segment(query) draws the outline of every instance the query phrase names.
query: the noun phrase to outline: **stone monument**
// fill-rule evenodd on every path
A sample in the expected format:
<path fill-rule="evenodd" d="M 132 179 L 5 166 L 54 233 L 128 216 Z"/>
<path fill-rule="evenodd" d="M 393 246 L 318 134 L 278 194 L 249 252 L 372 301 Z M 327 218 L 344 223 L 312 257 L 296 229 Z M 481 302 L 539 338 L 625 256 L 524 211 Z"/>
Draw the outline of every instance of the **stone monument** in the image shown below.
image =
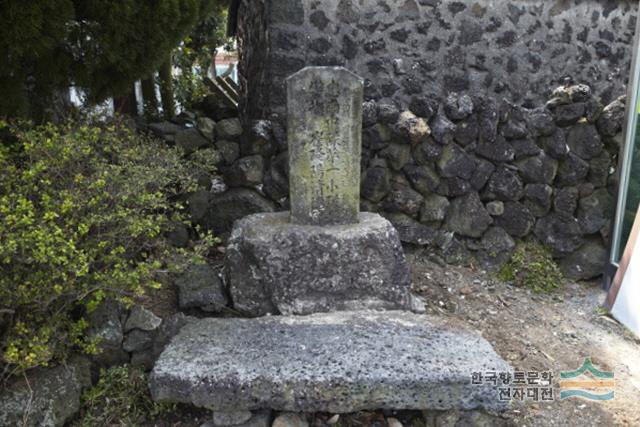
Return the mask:
<path fill-rule="evenodd" d="M 236 223 L 227 249 L 226 272 L 234 307 L 245 314 L 256 316 L 267 314 L 303 314 L 341 310 L 372 309 L 404 309 L 410 306 L 410 274 L 397 232 L 387 220 L 376 214 L 359 212 L 363 82 L 359 77 L 341 67 L 308 67 L 287 79 L 288 97 L 288 129 L 291 213 L 266 213 L 249 216 Z"/>

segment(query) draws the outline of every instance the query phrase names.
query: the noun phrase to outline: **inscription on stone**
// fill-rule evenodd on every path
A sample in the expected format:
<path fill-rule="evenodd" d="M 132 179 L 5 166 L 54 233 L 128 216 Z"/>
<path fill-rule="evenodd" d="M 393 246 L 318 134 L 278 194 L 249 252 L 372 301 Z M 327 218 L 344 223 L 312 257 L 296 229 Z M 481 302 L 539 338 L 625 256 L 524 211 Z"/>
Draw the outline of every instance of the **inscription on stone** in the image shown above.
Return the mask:
<path fill-rule="evenodd" d="M 328 225 L 351 224 L 358 222 L 360 191 L 360 172 L 363 80 L 343 67 L 307 67 L 287 79 L 288 113 L 288 138 L 289 150 L 291 221 L 298 224 L 311 225 Z"/>

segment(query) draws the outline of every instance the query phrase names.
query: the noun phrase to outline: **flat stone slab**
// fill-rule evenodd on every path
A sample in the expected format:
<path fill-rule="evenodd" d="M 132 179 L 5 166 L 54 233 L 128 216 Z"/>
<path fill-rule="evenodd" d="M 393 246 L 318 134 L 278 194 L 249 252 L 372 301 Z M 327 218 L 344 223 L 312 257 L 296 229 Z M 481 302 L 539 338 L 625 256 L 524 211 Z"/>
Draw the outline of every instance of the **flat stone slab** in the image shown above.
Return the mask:
<path fill-rule="evenodd" d="M 235 309 L 249 316 L 261 316 L 267 314 L 309 314 L 317 312 L 360 310 L 365 309 L 408 309 L 410 305 L 410 270 L 405 258 L 397 231 L 390 222 L 376 213 L 360 213 L 356 224 L 321 226 L 294 224 L 289 221 L 289 212 L 255 214 L 236 222 L 226 252 L 225 271 Z"/>
<path fill-rule="evenodd" d="M 489 343 L 476 333 L 439 318 L 398 311 L 361 311 L 317 314 L 306 316 L 270 316 L 252 319 L 207 319 L 185 326 L 160 357 L 150 377 L 150 388 L 154 400 L 188 403 L 216 411 L 271 409 L 282 411 L 347 413 L 361 410 L 386 409 L 439 410 L 484 408 L 490 410 L 505 410 L 508 404 L 499 401 L 498 391 L 492 385 L 471 385 L 472 373 L 489 371 L 512 372 L 510 366 L 496 354 Z"/>

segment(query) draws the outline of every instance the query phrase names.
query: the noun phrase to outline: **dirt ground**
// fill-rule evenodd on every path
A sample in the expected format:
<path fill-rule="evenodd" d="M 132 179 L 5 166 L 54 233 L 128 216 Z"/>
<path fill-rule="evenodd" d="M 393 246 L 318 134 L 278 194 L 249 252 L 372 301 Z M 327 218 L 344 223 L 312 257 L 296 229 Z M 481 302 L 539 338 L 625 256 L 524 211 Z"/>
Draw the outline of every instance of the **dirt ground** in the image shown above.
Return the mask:
<path fill-rule="evenodd" d="M 517 426 L 640 426 L 640 341 L 627 330 L 598 309 L 605 297 L 599 283 L 567 283 L 560 289 L 551 294 L 539 294 L 495 280 L 492 275 L 477 269 L 441 265 L 425 252 L 415 251 L 407 255 L 412 265 L 415 289 L 425 301 L 428 313 L 461 320 L 480 333 L 494 346 L 495 350 L 518 371 L 553 371 L 556 385 L 560 371 L 574 370 L 580 367 L 585 357 L 591 357 L 595 366 L 602 370 L 615 372 L 615 396 L 613 400 L 600 403 L 577 398 L 560 401 L 558 391 L 553 402 L 517 402 L 505 416 Z"/>

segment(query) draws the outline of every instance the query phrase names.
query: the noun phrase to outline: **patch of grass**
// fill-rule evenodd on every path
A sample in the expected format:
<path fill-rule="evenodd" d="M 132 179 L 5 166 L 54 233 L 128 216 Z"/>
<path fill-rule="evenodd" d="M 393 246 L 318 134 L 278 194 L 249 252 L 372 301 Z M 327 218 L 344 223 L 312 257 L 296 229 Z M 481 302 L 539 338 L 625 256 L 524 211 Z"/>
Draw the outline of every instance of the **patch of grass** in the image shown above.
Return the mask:
<path fill-rule="evenodd" d="M 73 427 L 131 426 L 138 426 L 176 410 L 175 404 L 162 404 L 152 401 L 147 384 L 147 375 L 141 370 L 125 366 L 101 370 L 99 382 L 83 394 L 82 401 L 81 417 L 73 424 Z"/>
<path fill-rule="evenodd" d="M 555 261 L 553 259 L 549 250 L 548 250 L 538 243 L 523 243 L 517 247 L 510 261 L 502 266 L 497 275 L 498 279 L 502 281 L 512 282 L 514 285 L 531 289 L 535 292 L 542 293 L 548 293 L 560 287 L 564 281 L 564 277 Z"/>

